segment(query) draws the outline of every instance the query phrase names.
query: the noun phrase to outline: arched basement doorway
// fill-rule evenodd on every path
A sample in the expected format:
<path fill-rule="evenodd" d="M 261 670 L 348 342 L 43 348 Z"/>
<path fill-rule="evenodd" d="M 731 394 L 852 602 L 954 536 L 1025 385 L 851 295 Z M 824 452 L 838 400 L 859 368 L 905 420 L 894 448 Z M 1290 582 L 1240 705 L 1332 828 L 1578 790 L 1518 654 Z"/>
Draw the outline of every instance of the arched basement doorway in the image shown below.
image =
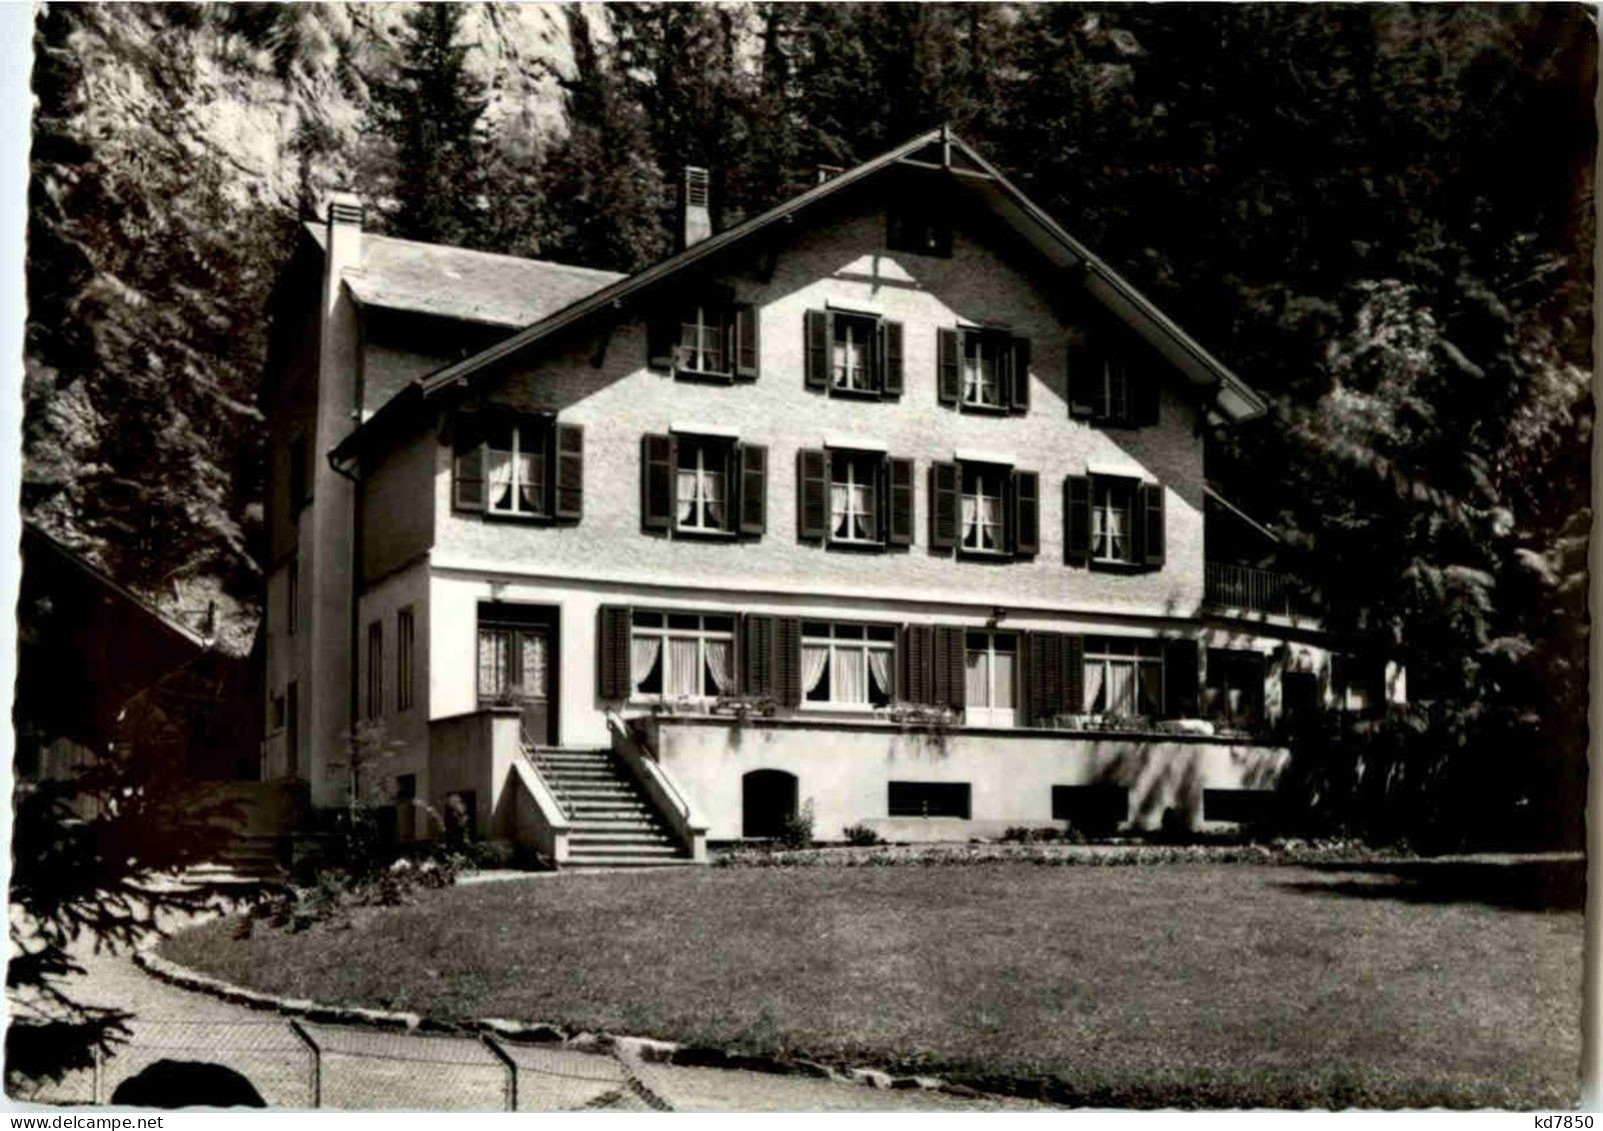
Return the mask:
<path fill-rule="evenodd" d="M 797 779 L 795 775 L 780 770 L 757 770 L 746 773 L 743 778 L 743 836 L 749 838 L 774 838 L 782 834 L 788 821 L 797 814 Z"/>

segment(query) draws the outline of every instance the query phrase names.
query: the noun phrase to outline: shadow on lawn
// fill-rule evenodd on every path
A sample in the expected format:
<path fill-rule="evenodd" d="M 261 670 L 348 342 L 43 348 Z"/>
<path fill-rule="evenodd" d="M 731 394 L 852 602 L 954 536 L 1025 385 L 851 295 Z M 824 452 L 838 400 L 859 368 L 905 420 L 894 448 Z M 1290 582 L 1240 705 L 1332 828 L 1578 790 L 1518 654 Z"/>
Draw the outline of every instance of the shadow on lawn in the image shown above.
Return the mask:
<path fill-rule="evenodd" d="M 1355 864 L 1330 864 L 1309 866 L 1319 872 L 1350 875 L 1352 879 L 1288 883 L 1281 886 L 1314 895 L 1393 900 L 1412 903 L 1476 903 L 1504 909 L 1535 911 L 1581 911 L 1585 906 L 1586 862 L 1584 858 L 1507 861 L 1426 860 Z"/>

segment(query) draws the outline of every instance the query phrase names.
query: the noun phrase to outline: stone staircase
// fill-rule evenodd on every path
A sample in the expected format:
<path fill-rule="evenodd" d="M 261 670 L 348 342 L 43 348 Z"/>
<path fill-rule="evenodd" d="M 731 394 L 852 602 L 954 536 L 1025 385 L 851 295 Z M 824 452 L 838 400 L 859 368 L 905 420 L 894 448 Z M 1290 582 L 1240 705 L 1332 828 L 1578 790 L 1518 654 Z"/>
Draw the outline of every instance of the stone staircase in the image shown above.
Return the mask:
<path fill-rule="evenodd" d="M 569 858 L 562 868 L 573 871 L 613 868 L 647 868 L 690 865 L 690 854 L 671 831 L 631 773 L 609 749 L 546 748 L 530 750 L 532 761 L 570 819 Z"/>

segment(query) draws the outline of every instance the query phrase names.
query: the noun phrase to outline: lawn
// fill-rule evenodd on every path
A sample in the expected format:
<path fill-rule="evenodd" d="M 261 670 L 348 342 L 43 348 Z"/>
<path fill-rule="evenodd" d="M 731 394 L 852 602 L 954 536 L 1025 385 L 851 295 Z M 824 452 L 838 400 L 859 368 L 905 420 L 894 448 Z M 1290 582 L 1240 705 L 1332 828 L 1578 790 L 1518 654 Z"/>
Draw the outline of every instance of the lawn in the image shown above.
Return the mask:
<path fill-rule="evenodd" d="M 1492 869 L 1479 876 L 1445 864 L 1362 869 L 1197 865 L 1103 867 L 996 864 L 935 867 L 684 870 L 668 874 L 565 875 L 444 890 L 406 908 L 365 913 L 345 930 L 324 925 L 293 935 L 259 927 L 245 940 L 223 921 L 170 940 L 167 955 L 240 984 L 323 1001 L 409 1010 L 440 1018 L 514 1017 L 766 1053 L 933 1073 L 985 1087 L 1098 1106 L 1574 1106 L 1578 1097 L 1583 919 L 1567 878 Z"/>

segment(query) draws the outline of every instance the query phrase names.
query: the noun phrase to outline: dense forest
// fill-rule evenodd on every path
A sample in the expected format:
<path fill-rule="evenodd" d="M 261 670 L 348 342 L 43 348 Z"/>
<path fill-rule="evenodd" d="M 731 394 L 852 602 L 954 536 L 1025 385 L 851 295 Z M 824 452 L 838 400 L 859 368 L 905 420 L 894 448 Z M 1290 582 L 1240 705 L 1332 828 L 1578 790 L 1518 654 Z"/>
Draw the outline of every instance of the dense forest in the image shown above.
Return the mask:
<path fill-rule="evenodd" d="M 1282 568 L 1316 585 L 1339 628 L 1406 652 L 1417 709 L 1369 740 L 1388 769 L 1359 784 L 1350 754 L 1311 788 L 1353 795 L 1382 788 L 1417 828 L 1422 797 L 1460 833 L 1490 806 L 1547 819 L 1584 774 L 1589 488 L 1594 23 L 1590 10 L 1568 5 L 611 4 L 563 8 L 492 3 L 448 9 L 414 5 L 44 5 L 36 17 L 25 381 L 24 513 L 163 603 L 221 602 L 237 645 L 248 646 L 257 600 L 262 421 L 254 400 L 265 344 L 267 295 L 292 246 L 293 225 L 339 184 L 362 192 L 379 224 L 400 235 L 620 269 L 638 268 L 669 251 L 674 173 L 686 162 L 713 168 L 720 224 L 731 224 L 812 182 L 817 164 L 850 165 L 937 122 L 948 122 L 1269 399 L 1269 417 L 1212 443 L 1209 476 L 1286 536 Z"/>

